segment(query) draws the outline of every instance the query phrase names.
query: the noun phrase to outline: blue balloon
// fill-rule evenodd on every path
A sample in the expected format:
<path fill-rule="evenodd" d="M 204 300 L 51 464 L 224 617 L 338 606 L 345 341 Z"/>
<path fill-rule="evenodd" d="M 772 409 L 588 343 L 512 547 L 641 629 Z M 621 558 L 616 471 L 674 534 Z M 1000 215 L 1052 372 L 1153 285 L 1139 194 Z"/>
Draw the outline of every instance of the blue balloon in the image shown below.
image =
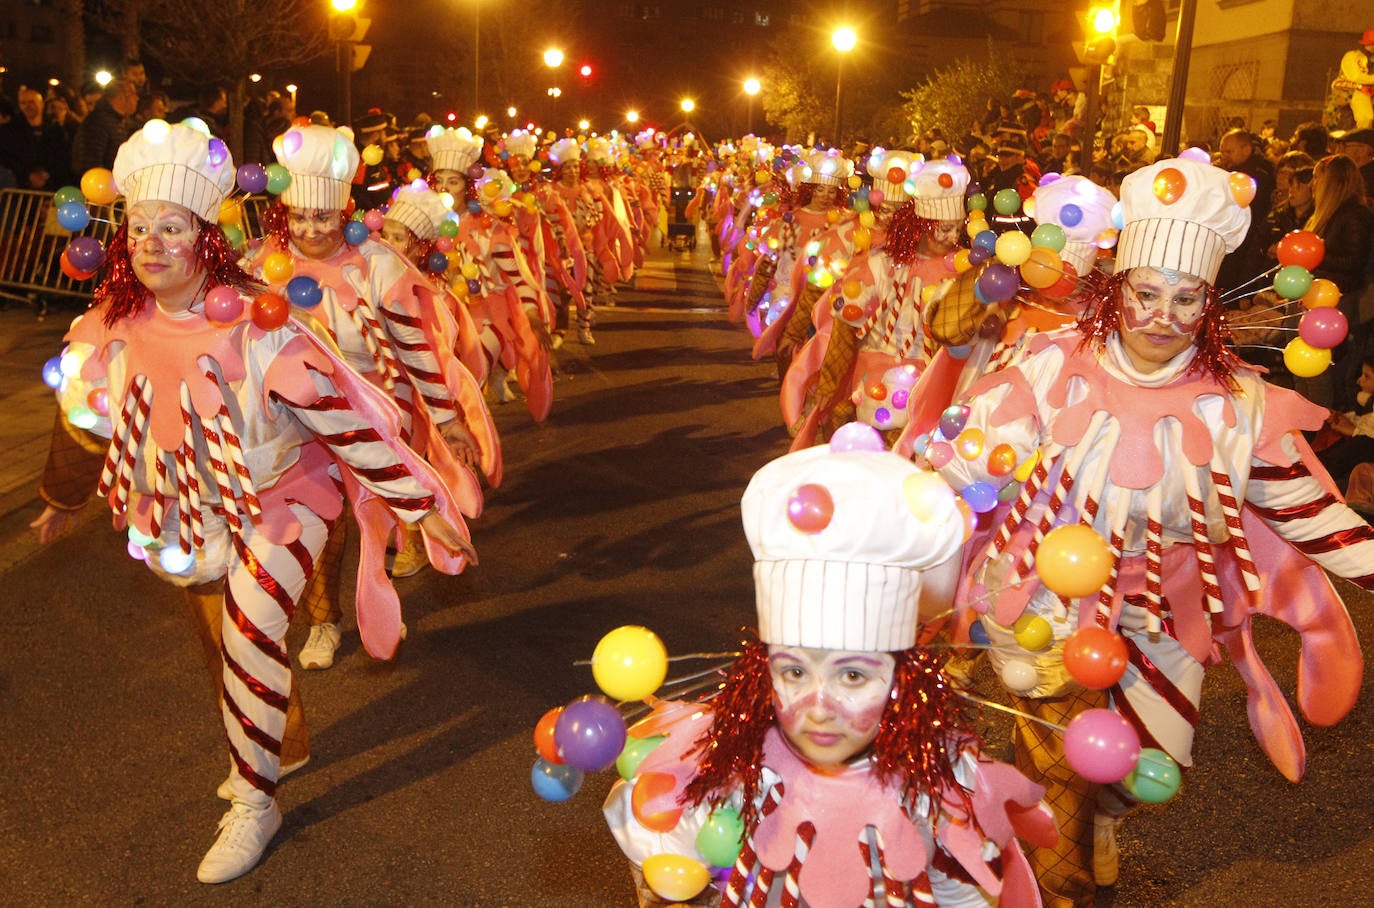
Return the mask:
<path fill-rule="evenodd" d="M 345 240 L 350 244 L 356 246 L 361 244 L 368 239 L 370 232 L 365 224 L 359 220 L 354 220 L 345 225 L 344 230 Z"/>
<path fill-rule="evenodd" d="M 960 494 L 975 513 L 981 514 L 994 510 L 998 503 L 997 488 L 987 482 L 975 482 L 963 488 Z"/>
<path fill-rule="evenodd" d="M 302 275 L 291 278 L 286 287 L 286 296 L 291 305 L 302 308 L 309 308 L 317 305 L 322 301 L 323 293 L 317 281 L 313 278 Z"/>
<path fill-rule="evenodd" d="M 1076 226 L 1082 221 L 1083 213 L 1080 207 L 1074 204 L 1070 203 L 1061 207 L 1060 212 L 1060 221 L 1063 226 L 1070 227 Z"/>
<path fill-rule="evenodd" d="M 64 229 L 75 232 L 83 229 L 90 223 L 90 215 L 85 204 L 77 202 L 67 202 L 58 207 L 56 216 L 59 223 Z"/>
<path fill-rule="evenodd" d="M 473 214 L 481 214 L 481 204 L 475 200 L 467 202 L 467 210 Z"/>
<path fill-rule="evenodd" d="M 426 266 L 429 271 L 436 274 L 441 274 L 446 271 L 449 263 L 446 254 L 442 252 L 436 251 L 427 256 Z"/>
<path fill-rule="evenodd" d="M 971 642 L 978 645 L 989 645 L 990 639 L 984 627 L 980 621 L 975 621 L 970 625 L 969 634 Z"/>
<path fill-rule="evenodd" d="M 981 249 L 990 254 L 995 251 L 997 238 L 993 231 L 989 230 L 980 231 L 972 240 L 972 248 Z"/>
<path fill-rule="evenodd" d="M 48 360 L 43 364 L 41 372 L 44 383 L 54 390 L 59 388 L 63 380 L 63 374 L 61 368 L 60 357 L 54 356 Z"/>
<path fill-rule="evenodd" d="M 537 758 L 531 770 L 531 784 L 536 794 L 545 800 L 553 802 L 567 801 L 577 793 L 583 783 L 584 775 L 583 771 L 567 765 L 550 763 L 542 758 Z"/>
<path fill-rule="evenodd" d="M 964 345 L 953 346 L 946 348 L 951 356 L 955 359 L 961 361 L 966 360 L 971 353 L 972 349 L 972 344 Z"/>

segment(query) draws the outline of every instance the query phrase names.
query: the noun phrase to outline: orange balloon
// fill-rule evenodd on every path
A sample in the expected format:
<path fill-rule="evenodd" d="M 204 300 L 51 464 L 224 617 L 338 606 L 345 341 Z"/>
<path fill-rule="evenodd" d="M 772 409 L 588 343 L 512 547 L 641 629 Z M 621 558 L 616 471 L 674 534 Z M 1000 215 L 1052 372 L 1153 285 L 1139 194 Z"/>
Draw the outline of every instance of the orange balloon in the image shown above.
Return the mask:
<path fill-rule="evenodd" d="M 83 175 L 80 182 L 82 192 L 88 203 L 99 205 L 107 205 L 113 203 L 117 196 L 117 192 L 113 175 L 109 169 L 103 168 L 92 168 Z"/>
<path fill-rule="evenodd" d="M 1341 298 L 1341 292 L 1336 284 L 1328 279 L 1322 278 L 1316 278 L 1312 283 L 1308 291 L 1301 299 L 1303 306 L 1308 309 L 1337 306 Z"/>
<path fill-rule="evenodd" d="M 290 256 L 284 253 L 274 253 L 267 256 L 263 261 L 262 268 L 263 276 L 269 283 L 280 284 L 289 281 L 294 272 L 294 264 Z"/>
<path fill-rule="evenodd" d="M 1035 247 L 1031 252 L 1027 260 L 1020 265 L 1020 277 L 1029 286 L 1036 289 L 1044 289 L 1052 287 L 1063 278 L 1063 263 L 1059 254 L 1049 247 Z"/>
<path fill-rule="evenodd" d="M 994 476 L 1004 476 L 1012 473 L 1017 464 L 1017 456 L 1015 450 L 1009 445 L 1004 443 L 995 446 L 989 454 L 987 459 L 989 473 Z"/>
<path fill-rule="evenodd" d="M 1253 177 L 1241 172 L 1232 172 L 1229 177 L 1229 184 L 1233 198 L 1241 207 L 1248 207 L 1255 197 L 1256 191 L 1256 182 Z"/>
<path fill-rule="evenodd" d="M 657 832 L 665 833 L 675 829 L 683 813 L 681 808 L 649 814 L 645 805 L 653 798 L 670 793 L 674 789 L 675 781 L 673 777 L 665 773 L 647 772 L 637 777 L 632 792 L 632 811 L 637 820 L 648 829 Z"/>
<path fill-rule="evenodd" d="M 1080 523 L 1053 528 L 1042 541 L 1035 558 L 1035 569 L 1042 583 L 1055 594 L 1071 598 L 1087 596 L 1097 593 L 1109 580 L 1114 561 L 1113 553 L 1105 540 L 1090 527 Z"/>
<path fill-rule="evenodd" d="M 1317 268 L 1324 257 L 1324 242 L 1315 232 L 1304 230 L 1295 230 L 1285 235 L 1277 245 L 1276 256 L 1281 265 L 1300 265 L 1310 270 Z"/>
<path fill-rule="evenodd" d="M 535 728 L 533 737 L 537 752 L 545 760 L 551 763 L 560 764 L 564 762 L 559 752 L 554 739 L 554 729 L 558 718 L 565 707 L 559 706 L 546 712 L 538 722 Z"/>
<path fill-rule="evenodd" d="M 65 275 L 75 281 L 83 281 L 88 280 L 93 276 L 95 272 L 85 272 L 78 269 L 73 265 L 68 257 L 65 249 L 60 256 L 60 268 Z"/>
<path fill-rule="evenodd" d="M 1085 687 L 1099 690 L 1108 688 L 1120 681 L 1127 667 L 1129 655 L 1127 645 L 1123 637 L 1102 627 L 1090 625 L 1079 628 L 1068 637 L 1064 644 L 1063 657 L 1065 668 L 1073 678 Z"/>
<path fill-rule="evenodd" d="M 255 326 L 265 331 L 271 331 L 281 327 L 288 319 L 290 312 L 290 306 L 285 298 L 275 293 L 265 292 L 255 298 L 252 305 L 251 316 Z"/>
<path fill-rule="evenodd" d="M 1183 173 L 1176 168 L 1169 167 L 1162 170 L 1157 174 L 1152 186 L 1153 191 L 1157 198 L 1165 204 L 1173 204 L 1179 200 L 1187 187 L 1187 181 Z"/>

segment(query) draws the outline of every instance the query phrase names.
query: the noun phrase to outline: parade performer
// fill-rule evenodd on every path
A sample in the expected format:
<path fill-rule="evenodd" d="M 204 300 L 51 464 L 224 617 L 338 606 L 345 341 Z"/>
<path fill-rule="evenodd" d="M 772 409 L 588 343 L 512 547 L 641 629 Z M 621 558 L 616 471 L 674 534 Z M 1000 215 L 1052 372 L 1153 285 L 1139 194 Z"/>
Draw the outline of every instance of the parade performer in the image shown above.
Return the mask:
<path fill-rule="evenodd" d="M 589 337 L 596 304 L 605 303 L 607 283 L 606 267 L 615 260 L 607 245 L 600 225 L 607 215 L 604 206 L 592 194 L 583 178 L 582 149 L 574 139 L 566 138 L 555 141 L 549 149 L 549 160 L 555 167 L 553 187 L 572 216 L 576 234 L 584 252 L 585 278 L 582 284 L 584 307 L 578 310 L 579 325 L 586 323 Z"/>
<path fill-rule="evenodd" d="M 638 874 L 664 855 L 679 855 L 705 863 L 731 865 L 722 905 L 765 906 L 1039 905 L 1036 886 L 1016 837 L 1046 845 L 1057 837 L 1040 789 L 1010 766 L 983 756 L 960 699 L 941 674 L 939 657 L 915 645 L 919 619 L 948 605 L 944 568 L 955 561 L 963 531 L 952 493 L 938 478 L 889 453 L 871 449 L 841 452 L 819 447 L 783 456 L 757 471 L 742 498 L 743 523 L 755 560 L 759 639 L 747 643 L 714 694 L 703 702 L 657 701 L 654 713 L 630 734 L 666 736 L 608 796 L 603 809 L 612 832 Z M 916 516 L 906 496 L 923 481 L 942 490 L 945 506 Z M 724 858 L 698 852 L 704 829 L 723 824 L 732 831 Z"/>
<path fill-rule="evenodd" d="M 1348 104 L 1353 117 L 1355 129 L 1367 129 L 1374 126 L 1374 29 L 1370 29 L 1363 34 L 1359 42 L 1360 46 L 1345 53 L 1341 60 L 1338 76 L 1333 86 L 1336 90 L 1350 94 Z"/>
<path fill-rule="evenodd" d="M 291 316 L 287 304 L 252 280 L 214 223 L 236 171 L 224 143 L 189 126 L 152 120 L 119 148 L 112 174 L 127 203 L 127 218 L 113 239 L 92 308 L 72 323 L 58 394 L 66 419 L 56 428 L 40 492 L 49 506 L 35 523 L 45 541 L 58 533 L 95 490 L 109 501 L 119 529 L 129 527 L 132 548 L 158 576 L 189 591 L 208 653 L 222 659 L 221 711 L 233 765 L 226 786 L 232 803 L 196 874 L 203 883 L 225 882 L 253 869 L 282 823 L 276 798 L 289 706 L 296 690 L 284 641 L 293 610 L 317 566 L 331 523 L 339 519 L 346 493 L 365 528 L 358 580 L 358 624 L 370 653 L 390 659 L 400 637 L 399 603 L 381 567 L 383 536 L 396 521 L 422 526 L 435 566 L 454 574 L 475 556 L 458 527 L 462 519 L 443 479 L 400 441 L 400 413 L 387 396 L 357 376 L 341 359 Z M 107 439 L 103 456 L 76 441 L 85 432 Z"/>
<path fill-rule="evenodd" d="M 586 163 L 580 179 L 603 214 L 593 227 L 592 251 L 600 265 L 600 269 L 593 272 L 593 284 L 588 290 L 600 305 L 614 305 L 617 284 L 631 280 L 634 270 L 634 245 L 628 211 L 622 195 L 609 177 L 614 173 L 615 155 L 609 140 L 604 137 L 591 137 L 585 144 Z"/>
<path fill-rule="evenodd" d="M 965 410 L 940 431 L 948 439 L 976 429 L 981 450 L 1010 452 L 1007 457 L 945 458 L 937 440 L 925 449 L 954 488 L 968 490 L 980 482 L 1007 492 L 1009 463 L 1027 479 L 987 544 L 975 550 L 969 595 L 992 642 L 991 658 L 1022 712 L 1058 724 L 1105 701 L 1134 727 L 1142 744 L 1162 750 L 1183 766 L 1190 766 L 1204 670 L 1223 647 L 1249 686 L 1251 727 L 1271 760 L 1292 781 L 1302 777 L 1306 756 L 1297 723 L 1253 647 L 1250 622 L 1257 613 L 1291 624 L 1302 638 L 1297 700 L 1309 722 L 1332 725 L 1349 710 L 1359 692 L 1362 668 L 1357 639 L 1339 597 L 1322 569 L 1374 589 L 1374 531 L 1341 501 L 1300 433 L 1320 427 L 1325 412 L 1293 392 L 1270 385 L 1228 349 L 1223 305 L 1213 285 L 1223 257 L 1240 243 L 1249 225 L 1249 211 L 1235 200 L 1233 176 L 1205 162 L 1205 153 L 1191 151 L 1128 175 L 1122 185 L 1124 226 L 1117 245 L 1117 272 L 1096 296 L 1076 329 L 1037 335 L 1022 360 L 975 383 Z M 1030 719 L 1018 719 L 1014 739 L 1018 765 L 1047 785 L 1062 833 L 1059 847 L 1031 855 L 1048 902 L 1091 906 L 1095 885 L 1111 885 L 1118 875 L 1115 830 L 1133 798 L 1120 785 L 1094 785 L 1067 767 L 1063 741 Z M 1100 539 L 1105 586 L 1072 599 L 1045 586 L 1042 542 L 1059 522 L 1091 528 Z M 1079 628 L 1097 624 L 1124 635 L 1123 676 L 1102 691 L 1084 688 L 1066 668 L 1066 639 Z M 1045 618 L 1054 633 L 1043 649 L 1030 653 L 1017 644 L 1013 625 L 1022 615 Z"/>
<path fill-rule="evenodd" d="M 369 238 L 360 223 L 353 243 L 348 241 L 350 189 L 361 159 L 345 131 L 312 124 L 292 127 L 273 141 L 274 154 L 291 179 L 262 220 L 268 236 L 249 258 L 249 268 L 294 306 L 304 322 L 337 348 L 352 368 L 396 399 L 403 413 L 401 440 L 415 448 L 441 473 L 469 518 L 480 515 L 484 500 L 475 465 L 494 463 L 495 450 L 483 451 L 465 424 L 485 422 L 470 392 L 474 380 L 454 355 L 458 328 L 442 295 L 424 274 L 388 245 Z M 340 575 L 348 524 L 340 520 L 333 533 L 319 584 L 304 600 L 311 619 L 311 634 L 298 657 L 304 668 L 328 669 L 341 639 L 341 607 L 332 580 Z M 408 530 L 391 569 L 394 576 L 409 576 L 427 566 L 420 536 Z"/>

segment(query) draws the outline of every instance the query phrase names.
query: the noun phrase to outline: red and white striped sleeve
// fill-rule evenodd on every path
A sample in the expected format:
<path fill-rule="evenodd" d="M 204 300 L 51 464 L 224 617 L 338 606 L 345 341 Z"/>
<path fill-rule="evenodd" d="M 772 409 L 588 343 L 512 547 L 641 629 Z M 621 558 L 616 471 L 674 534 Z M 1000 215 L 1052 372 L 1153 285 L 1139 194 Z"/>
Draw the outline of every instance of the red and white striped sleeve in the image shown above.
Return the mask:
<path fill-rule="evenodd" d="M 382 307 L 387 332 L 409 380 L 424 402 L 435 424 L 442 424 L 456 418 L 457 410 L 452 394 L 445 382 L 439 359 L 426 337 L 421 317 L 407 313 L 399 303 L 390 302 Z"/>

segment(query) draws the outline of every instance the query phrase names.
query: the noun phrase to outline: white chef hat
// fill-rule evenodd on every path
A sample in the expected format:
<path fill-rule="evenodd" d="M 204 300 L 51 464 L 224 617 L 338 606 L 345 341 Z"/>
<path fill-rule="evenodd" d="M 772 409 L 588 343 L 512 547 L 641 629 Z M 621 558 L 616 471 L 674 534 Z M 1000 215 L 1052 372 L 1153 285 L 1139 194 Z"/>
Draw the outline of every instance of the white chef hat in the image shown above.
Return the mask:
<path fill-rule="evenodd" d="M 599 165 L 609 165 L 614 162 L 615 156 L 610 141 L 603 137 L 596 136 L 588 139 L 585 144 L 585 153 L 590 162 Z"/>
<path fill-rule="evenodd" d="M 1116 231 L 1111 219 L 1112 210 L 1117 201 L 1111 192 L 1081 175 L 1070 175 L 1040 184 L 1034 192 L 1031 212 L 1037 224 L 1055 224 L 1063 229 L 1066 241 L 1059 255 L 1081 275 L 1087 274 L 1094 266 L 1099 248 L 1109 248 L 1116 240 Z M 1066 217 L 1065 206 L 1072 206 Z"/>
<path fill-rule="evenodd" d="M 914 187 L 913 204 L 920 217 L 940 221 L 964 220 L 967 214 L 965 196 L 970 179 L 967 169 L 956 160 L 946 158 L 928 161 L 908 173 L 907 181 Z"/>
<path fill-rule="evenodd" d="M 467 127 L 449 128 L 433 126 L 426 137 L 427 146 L 431 156 L 431 167 L 433 171 L 446 170 L 453 170 L 466 175 L 466 171 L 480 158 L 483 146 L 483 138 L 472 134 Z"/>
<path fill-rule="evenodd" d="M 431 188 L 422 179 L 400 186 L 384 218 L 397 222 L 408 228 L 418 239 L 431 241 L 437 238 L 440 226 L 452 213 L 450 206 L 446 204 L 440 194 Z"/>
<path fill-rule="evenodd" d="M 566 163 L 579 161 L 582 153 L 578 142 L 572 138 L 563 138 L 554 142 L 549 151 L 550 160 L 557 165 L 562 165 Z"/>
<path fill-rule="evenodd" d="M 649 127 L 635 135 L 635 145 L 641 149 L 657 149 L 657 134 L 655 128 Z"/>
<path fill-rule="evenodd" d="M 1215 281 L 1222 259 L 1240 245 L 1250 225 L 1251 212 L 1234 199 L 1230 173 L 1209 164 L 1184 157 L 1162 160 L 1127 175 L 1121 185 L 1121 200 L 1124 227 L 1118 240 L 1116 270 L 1120 272 L 1143 266 L 1173 270 L 1200 278 L 1210 284 Z"/>
<path fill-rule="evenodd" d="M 803 161 L 807 169 L 803 176 L 803 182 L 829 186 L 845 186 L 855 167 L 851 161 L 833 150 L 813 149 L 803 155 Z"/>
<path fill-rule="evenodd" d="M 888 151 L 880 147 L 875 147 L 869 157 L 866 165 L 869 173 L 873 178 L 873 188 L 882 192 L 885 199 L 896 202 L 905 200 L 911 196 L 904 182 L 914 168 L 920 168 L 924 162 L 923 156 L 913 152 L 897 150 Z M 903 175 L 903 180 L 894 182 L 888 178 L 894 168 L 899 169 Z"/>
<path fill-rule="evenodd" d="M 517 129 L 512 131 L 505 137 L 505 148 L 509 155 L 522 157 L 527 160 L 534 159 L 537 142 L 537 137 L 534 133 L 523 130 Z"/>
<path fill-rule="evenodd" d="M 481 177 L 475 180 L 474 187 L 478 201 L 485 207 L 490 207 L 500 200 L 509 201 L 517 189 L 516 185 L 507 173 L 503 170 L 492 168 L 485 168 Z"/>
<path fill-rule="evenodd" d="M 281 202 L 289 207 L 310 209 L 345 210 L 349 201 L 352 183 L 360 164 L 359 154 L 348 131 L 311 123 L 305 126 L 293 126 L 273 140 L 273 150 L 278 162 L 290 172 L 291 182 L 280 196 Z"/>
<path fill-rule="evenodd" d="M 152 119 L 123 143 L 117 151 L 112 171 L 116 185 L 129 206 L 148 200 L 169 202 L 186 208 L 210 223 L 216 223 L 221 204 L 234 185 L 236 172 L 230 153 L 223 141 L 184 123 L 171 125 L 160 119 Z"/>
<path fill-rule="evenodd" d="M 920 471 L 912 462 L 890 452 L 864 451 L 836 452 L 824 445 L 786 455 L 762 467 L 751 480 L 741 501 L 744 528 L 755 559 L 754 574 L 760 640 L 770 644 L 874 652 L 901 651 L 915 644 L 922 573 L 954 557 L 963 541 L 963 520 L 950 490 L 936 474 Z M 908 493 L 922 490 L 930 483 L 943 493 L 944 506 L 922 508 L 928 519 L 917 519 L 908 503 Z M 802 505 L 819 501 L 830 517 L 820 521 Z M 795 516 L 800 511 L 810 513 L 811 521 Z"/>

